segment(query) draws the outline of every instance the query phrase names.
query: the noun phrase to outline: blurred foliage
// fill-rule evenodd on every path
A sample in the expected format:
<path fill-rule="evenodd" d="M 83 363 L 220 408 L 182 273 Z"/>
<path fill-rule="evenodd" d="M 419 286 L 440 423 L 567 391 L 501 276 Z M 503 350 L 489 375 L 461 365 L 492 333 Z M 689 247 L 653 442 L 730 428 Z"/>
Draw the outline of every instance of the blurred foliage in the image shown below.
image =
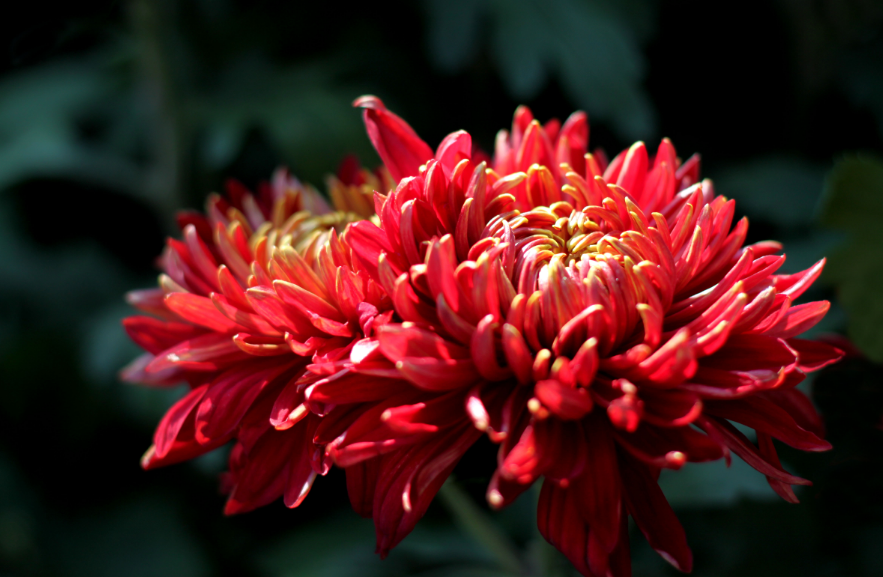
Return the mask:
<path fill-rule="evenodd" d="M 479 545 L 451 527 L 428 527 L 424 525 L 413 532 L 388 560 L 381 560 L 373 551 L 374 536 L 373 525 L 370 520 L 353 520 L 346 516 L 321 521 L 313 526 L 275 540 L 260 557 L 259 565 L 267 575 L 282 577 L 311 577 L 317 575 L 332 577 L 348 577 L 357 566 L 359 574 L 368 577 L 404 576 L 461 575 L 472 577 L 492 577 L 512 575 L 495 568 L 492 557 Z M 336 535 L 334 540 L 327 539 L 329 535 Z"/>
<path fill-rule="evenodd" d="M 101 512 L 54 528 L 60 534 L 57 542 L 60 546 L 55 561 L 60 575 L 91 577 L 113 577 L 121 575 L 136 577 L 151 577 L 159 575 L 174 577 L 202 577 L 210 575 L 205 555 L 183 523 L 180 514 L 167 502 L 156 498 L 144 497 L 136 501 L 119 506 L 108 512 Z"/>
<path fill-rule="evenodd" d="M 74 59 L 61 60 L 5 78 L 0 87 L 0 186 L 5 188 L 36 175 L 66 177 L 124 192 L 136 193 L 141 174 L 137 166 L 120 154 L 126 147 L 125 125 L 115 121 L 126 112 L 119 102 L 107 109 L 99 111 L 103 104 L 113 100 L 113 89 L 102 69 L 102 57 L 90 55 Z M 110 116 L 106 121 L 119 131 L 105 136 L 105 142 L 93 143 L 83 142 L 81 131 L 92 115 L 101 113 Z"/>
<path fill-rule="evenodd" d="M 801 506 L 780 503 L 760 476 L 741 461 L 689 465 L 679 472 L 663 472 L 660 482 L 683 521 L 696 557 L 696 575 L 881 575 L 883 527 L 883 367 L 882 310 L 883 251 L 874 231 L 883 213 L 883 3 L 876 0 L 756 0 L 735 4 L 687 0 L 461 0 L 356 4 L 223 0 L 87 0 L 58 7 L 36 0 L 0 21 L 0 323 L 0 576 L 98 575 L 245 576 L 359 575 L 572 575 L 572 568 L 537 534 L 533 491 L 502 512 L 489 512 L 482 503 L 495 455 L 491 443 L 478 443 L 455 472 L 462 490 L 448 486 L 415 531 L 383 562 L 373 555 L 372 525 L 349 511 L 339 471 L 320 481 L 297 512 L 276 504 L 237 518 L 224 518 L 216 481 L 227 454 L 222 450 L 189 463 L 145 474 L 137 465 L 156 421 L 181 392 L 120 385 L 116 371 L 136 353 L 120 327 L 123 291 L 155 283 L 154 260 L 179 208 L 196 207 L 229 176 L 253 186 L 281 163 L 316 185 L 351 151 L 371 167 L 376 161 L 351 100 L 364 92 L 376 93 L 433 145 L 453 129 L 468 128 L 486 151 L 520 102 L 530 105 L 542 121 L 582 107 L 590 113 L 593 144 L 614 153 L 636 138 L 672 137 L 683 158 L 699 150 L 717 191 L 737 200 L 737 212 L 750 218 L 749 242 L 773 238 L 784 241 L 789 273 L 831 256 L 824 278 L 805 298 L 833 300 L 831 313 L 813 334 L 847 333 L 864 353 L 821 373 L 811 385 L 836 449 L 820 456 L 782 449 L 785 465 L 816 483 L 798 490 Z M 633 530 L 635 575 L 676 574 Z"/>
<path fill-rule="evenodd" d="M 764 221 L 780 228 L 785 232 L 792 232 L 811 227 L 815 219 L 816 207 L 821 194 L 825 169 L 808 162 L 793 158 L 779 158 L 768 156 L 719 171 L 713 178 L 718 193 L 736 199 L 742 211 L 751 218 L 752 222 Z"/>
<path fill-rule="evenodd" d="M 540 93 L 551 73 L 555 74 L 571 101 L 599 119 L 609 120 L 622 138 L 633 139 L 650 136 L 654 128 L 653 109 L 640 85 L 645 65 L 638 40 L 652 28 L 654 2 L 647 0 L 612 1 L 607 0 L 427 0 L 425 4 L 429 13 L 428 43 L 431 58 L 442 71 L 458 72 L 475 59 L 480 49 L 484 23 L 489 23 L 488 50 L 509 92 L 518 99 L 532 100 Z"/>
<path fill-rule="evenodd" d="M 836 285 L 839 299 L 849 316 L 848 335 L 857 346 L 874 361 L 883 363 L 883 301 L 880 297 L 883 284 L 883 245 L 880 241 L 880 224 L 883 217 L 883 162 L 879 158 L 867 156 L 852 156 L 841 159 L 829 174 L 825 194 L 824 224 L 847 232 L 848 241 L 831 255 L 831 263 L 827 270 L 827 279 Z"/>

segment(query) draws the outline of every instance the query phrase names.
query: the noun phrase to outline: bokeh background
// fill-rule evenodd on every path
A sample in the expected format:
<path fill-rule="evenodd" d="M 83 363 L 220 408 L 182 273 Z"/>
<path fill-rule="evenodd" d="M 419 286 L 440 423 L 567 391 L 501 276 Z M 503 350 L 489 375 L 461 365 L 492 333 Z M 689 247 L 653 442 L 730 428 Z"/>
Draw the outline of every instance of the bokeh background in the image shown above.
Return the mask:
<path fill-rule="evenodd" d="M 781 503 L 758 474 L 742 463 L 693 465 L 661 479 L 694 549 L 696 576 L 883 576 L 883 332 L 883 166 L 878 155 L 883 151 L 883 3 L 875 0 L 436 0 L 358 4 L 259 0 L 86 0 L 61 4 L 30 0 L 0 21 L 0 576 L 449 576 L 506 575 L 499 551 L 515 550 L 524 575 L 569 575 L 569 568 L 537 535 L 530 493 L 501 514 L 490 514 L 480 501 L 492 468 L 493 448 L 479 445 L 455 473 L 460 489 L 434 505 L 416 531 L 384 563 L 374 558 L 372 525 L 349 511 L 341 473 L 319 480 L 301 509 L 290 511 L 278 503 L 239 517 L 223 518 L 217 479 L 226 459 L 223 449 L 192 462 L 145 474 L 137 463 L 160 416 L 182 390 L 151 390 L 118 383 L 117 371 L 137 353 L 121 330 L 124 291 L 155 284 L 155 261 L 178 208 L 196 207 L 229 176 L 253 186 L 280 164 L 319 187 L 348 151 L 377 164 L 351 100 L 364 93 L 376 93 L 433 145 L 452 130 L 467 128 L 487 151 L 519 103 L 527 103 L 543 121 L 582 108 L 590 115 L 592 144 L 614 154 L 634 140 L 671 136 L 682 156 L 702 153 L 705 173 L 751 222 L 749 242 L 773 237 L 786 242 L 787 271 L 797 271 L 828 254 L 829 266 L 811 297 L 832 299 L 832 312 L 814 334 L 848 335 L 856 345 L 850 358 L 805 384 L 826 419 L 834 451 L 807 455 L 783 448 L 783 462 L 815 485 L 798 489 L 801 505 Z M 677 574 L 634 534 L 634 574 L 643 577 Z"/>

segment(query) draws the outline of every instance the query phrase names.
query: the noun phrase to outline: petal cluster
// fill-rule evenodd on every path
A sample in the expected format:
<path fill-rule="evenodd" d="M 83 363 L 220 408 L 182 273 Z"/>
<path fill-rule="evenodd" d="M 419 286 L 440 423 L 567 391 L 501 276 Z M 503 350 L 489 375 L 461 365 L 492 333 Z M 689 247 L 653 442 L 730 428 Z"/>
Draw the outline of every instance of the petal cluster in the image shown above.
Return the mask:
<path fill-rule="evenodd" d="M 738 455 L 762 473 L 780 496 L 796 503 L 792 485 L 810 483 L 782 469 L 772 438 L 809 452 L 828 449 L 821 422 L 807 397 L 794 388 L 808 373 L 840 358 L 840 350 L 796 337 L 817 323 L 828 310 L 828 302 L 793 304 L 820 274 L 823 262 L 794 275 L 775 274 L 785 260 L 778 243 L 766 242 L 745 246 L 747 219 L 734 223 L 735 202 L 715 194 L 711 181 L 699 179 L 699 157 L 681 161 L 670 141 L 665 138 L 651 156 L 641 141 L 607 162 L 603 155 L 587 153 L 588 128 L 585 116 L 577 112 L 564 123 L 538 124 L 525 106 L 517 109 L 511 132 L 501 131 L 491 163 L 472 157 L 464 133 L 450 135 L 435 154 L 376 99 L 362 99 L 369 134 L 386 165 L 399 165 L 400 184 L 387 196 L 377 195 L 379 223 L 359 222 L 349 226 L 356 260 L 389 294 L 397 316 L 360 346 L 377 347 L 372 366 L 385 359 L 389 372 L 420 391 L 421 423 L 450 431 L 466 418 L 500 445 L 497 468 L 486 493 L 491 507 L 503 507 L 535 482 L 543 482 L 538 512 L 540 531 L 586 575 L 621 575 L 627 573 L 626 515 L 630 515 L 654 548 L 679 569 L 689 571 L 693 561 L 682 529 L 656 482 L 660 469 Z M 452 421 L 446 407 L 450 398 L 463 398 L 463 418 Z M 750 441 L 733 423 L 756 429 L 757 444 Z M 464 142 L 456 156 L 445 153 L 452 142 Z"/>
<path fill-rule="evenodd" d="M 123 325 L 132 339 L 147 352 L 122 371 L 123 379 L 157 387 L 187 382 L 192 390 L 168 411 L 155 431 L 154 442 L 142 459 L 143 468 L 149 469 L 190 459 L 233 441 L 229 470 L 222 483 L 229 496 L 226 513 L 246 512 L 283 496 L 288 507 L 296 506 L 308 492 L 317 473 L 324 474 L 330 465 L 321 447 L 312 441 L 321 419 L 307 410 L 297 383 L 310 375 L 306 370 L 311 360 L 347 347 L 377 313 L 371 306 L 387 299 L 366 275 L 352 266 L 337 234 L 350 222 L 372 215 L 373 207 L 365 203 L 382 179 L 347 162 L 331 183 L 336 211 L 315 191 L 281 170 L 254 195 L 237 182 L 228 182 L 226 197 L 211 195 L 204 214 L 186 211 L 179 216 L 183 239 L 169 239 L 160 260 L 159 288 L 130 292 L 128 302 L 145 314 L 126 318 Z"/>
<path fill-rule="evenodd" d="M 192 391 L 166 413 L 143 463 L 148 468 L 184 460 L 234 440 L 225 486 L 230 513 L 252 509 L 282 496 L 289 507 L 300 503 L 314 479 L 336 465 L 345 469 L 350 500 L 357 513 L 375 518 L 378 552 L 384 556 L 411 531 L 462 456 L 483 434 L 499 446 L 497 465 L 486 494 L 491 507 L 503 507 L 537 482 L 542 483 L 538 513 L 539 530 L 586 576 L 629 575 L 628 516 L 632 517 L 651 545 L 678 569 L 689 571 L 693 561 L 682 529 L 656 482 L 661 469 L 738 455 L 765 476 L 779 496 L 796 503 L 792 485 L 810 484 L 781 467 L 773 439 L 808 452 L 829 449 L 820 419 L 806 396 L 794 387 L 809 373 L 837 360 L 842 353 L 829 345 L 797 338 L 826 314 L 828 302 L 794 303 L 821 273 L 823 262 L 794 275 L 777 274 L 785 259 L 777 242 L 745 244 L 748 220 L 734 222 L 735 202 L 715 194 L 712 182 L 700 179 L 698 155 L 682 161 L 667 138 L 651 153 L 641 141 L 608 161 L 602 151 L 588 152 L 589 129 L 585 113 L 540 125 L 525 106 L 516 111 L 511 131 L 500 131 L 492 158 L 475 149 L 467 131 L 453 132 L 434 150 L 375 96 L 359 98 L 369 138 L 386 166 L 374 176 L 349 160 L 328 183 L 334 211 L 315 192 L 281 172 L 257 196 L 231 185 L 227 198 L 211 197 L 205 215 L 187 214 L 181 217 L 183 240 L 168 240 L 159 289 L 133 293 L 129 300 L 148 315 L 125 320 L 131 337 L 148 352 L 125 371 L 127 379 L 161 386 L 186 380 Z M 756 444 L 743 434 L 737 424 L 756 430 Z"/>

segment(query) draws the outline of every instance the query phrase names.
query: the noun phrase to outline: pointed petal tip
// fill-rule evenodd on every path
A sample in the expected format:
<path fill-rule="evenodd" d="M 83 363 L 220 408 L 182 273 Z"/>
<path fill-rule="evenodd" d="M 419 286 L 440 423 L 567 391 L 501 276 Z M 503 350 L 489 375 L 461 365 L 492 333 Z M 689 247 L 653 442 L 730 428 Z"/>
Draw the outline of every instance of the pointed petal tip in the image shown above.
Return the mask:
<path fill-rule="evenodd" d="M 504 505 L 505 501 L 504 497 L 500 491 L 495 489 L 492 489 L 487 492 L 486 498 L 489 506 L 492 510 L 496 511 L 501 509 Z"/>
<path fill-rule="evenodd" d="M 811 452 L 823 452 L 828 451 L 833 449 L 833 445 L 829 442 L 825 440 L 820 440 L 815 448 L 811 449 Z"/>
<path fill-rule="evenodd" d="M 656 548 L 656 552 L 664 559 L 674 567 L 680 571 L 686 573 L 691 573 L 693 560 L 692 557 L 692 552 L 688 549 L 689 556 L 688 554 L 683 563 L 681 563 L 671 555 L 665 551 Z"/>
<path fill-rule="evenodd" d="M 353 101 L 352 106 L 356 108 L 364 108 L 376 110 L 385 110 L 386 108 L 381 99 L 373 95 L 364 95 L 357 98 Z"/>
<path fill-rule="evenodd" d="M 152 444 L 145 452 L 142 456 L 140 460 L 140 464 L 143 470 L 150 470 L 152 467 L 153 459 L 155 455 L 156 446 Z"/>
<path fill-rule="evenodd" d="M 243 504 L 233 500 L 234 499 L 229 499 L 226 503 L 223 512 L 224 516 L 232 516 L 247 511 Z"/>

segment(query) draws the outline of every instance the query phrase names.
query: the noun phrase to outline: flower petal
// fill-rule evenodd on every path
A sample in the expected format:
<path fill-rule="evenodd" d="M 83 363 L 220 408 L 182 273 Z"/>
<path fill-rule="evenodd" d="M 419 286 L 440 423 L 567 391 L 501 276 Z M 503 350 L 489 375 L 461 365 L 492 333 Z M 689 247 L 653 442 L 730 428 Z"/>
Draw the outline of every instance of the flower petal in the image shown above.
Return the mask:
<path fill-rule="evenodd" d="M 432 151 L 429 147 L 403 119 L 388 110 L 380 99 L 374 96 L 366 95 L 355 100 L 353 106 L 363 108 L 363 118 L 369 138 L 384 164 L 390 172 L 393 180 L 397 182 L 406 177 L 419 175 L 419 167 L 434 157 Z"/>
<path fill-rule="evenodd" d="M 646 466 L 635 461 L 630 457 L 623 456 L 619 462 L 624 486 L 624 499 L 629 512 L 653 549 L 676 568 L 684 572 L 690 572 L 692 568 L 692 554 L 686 542 L 686 536 L 682 527 L 657 483 Z"/>

